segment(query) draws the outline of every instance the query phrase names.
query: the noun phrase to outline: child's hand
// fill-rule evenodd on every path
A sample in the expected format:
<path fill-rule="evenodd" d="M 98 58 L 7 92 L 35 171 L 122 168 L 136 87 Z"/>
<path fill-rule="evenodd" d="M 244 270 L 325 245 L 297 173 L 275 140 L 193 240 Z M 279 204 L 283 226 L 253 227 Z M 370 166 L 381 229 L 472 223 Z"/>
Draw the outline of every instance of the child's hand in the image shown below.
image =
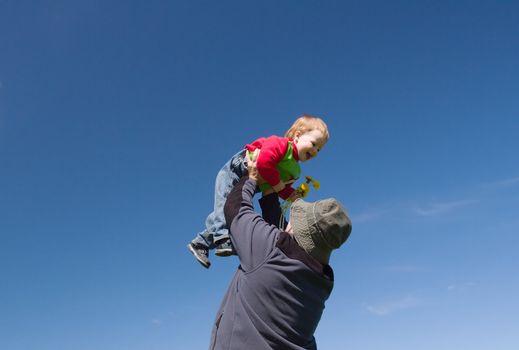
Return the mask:
<path fill-rule="evenodd" d="M 295 179 L 293 179 L 286 181 L 287 182 L 281 180 L 277 185 L 273 186 L 273 188 L 275 192 L 279 192 L 285 189 L 287 185 L 289 185 L 295 182 Z"/>

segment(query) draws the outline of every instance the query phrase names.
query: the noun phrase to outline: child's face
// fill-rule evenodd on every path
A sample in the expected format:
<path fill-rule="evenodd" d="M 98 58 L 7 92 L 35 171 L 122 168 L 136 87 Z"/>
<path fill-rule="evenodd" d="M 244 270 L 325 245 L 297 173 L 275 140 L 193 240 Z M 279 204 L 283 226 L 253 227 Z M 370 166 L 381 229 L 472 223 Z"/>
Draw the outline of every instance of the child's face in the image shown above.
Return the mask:
<path fill-rule="evenodd" d="M 294 138 L 294 142 L 297 148 L 299 160 L 303 162 L 315 158 L 320 150 L 323 148 L 327 141 L 322 132 L 318 130 L 313 130 L 302 134 L 298 135 Z"/>

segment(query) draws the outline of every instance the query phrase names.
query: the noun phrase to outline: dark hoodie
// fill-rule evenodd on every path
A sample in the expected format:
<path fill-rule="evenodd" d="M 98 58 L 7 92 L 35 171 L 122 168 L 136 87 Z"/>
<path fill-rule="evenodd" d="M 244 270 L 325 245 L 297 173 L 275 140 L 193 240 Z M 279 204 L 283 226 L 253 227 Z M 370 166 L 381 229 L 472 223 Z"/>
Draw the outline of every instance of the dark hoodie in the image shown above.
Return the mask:
<path fill-rule="evenodd" d="M 224 210 L 232 242 L 239 256 L 240 264 L 229 286 L 217 315 L 213 329 L 209 349 L 216 350 L 317 349 L 314 333 L 319 322 L 327 300 L 333 288 L 333 272 L 330 266 L 322 264 L 304 251 L 290 234 L 282 231 L 275 226 L 279 221 L 281 212 L 277 195 L 273 194 L 260 199 L 263 217 L 255 212 L 252 201 L 256 186 L 255 181 L 244 178 L 235 187 L 228 197 Z"/>

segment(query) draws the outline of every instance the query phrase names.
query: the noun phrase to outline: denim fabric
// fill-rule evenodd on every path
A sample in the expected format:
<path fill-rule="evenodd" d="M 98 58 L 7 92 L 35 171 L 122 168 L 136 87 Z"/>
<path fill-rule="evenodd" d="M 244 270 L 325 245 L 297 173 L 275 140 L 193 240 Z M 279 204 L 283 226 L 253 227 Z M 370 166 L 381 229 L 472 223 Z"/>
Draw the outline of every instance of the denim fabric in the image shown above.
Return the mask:
<path fill-rule="evenodd" d="M 191 242 L 203 245 L 213 250 L 216 246 L 215 241 L 223 242 L 228 236 L 228 232 L 223 211 L 226 200 L 233 187 L 238 183 L 241 177 L 248 175 L 247 168 L 244 159 L 246 150 L 242 150 L 233 156 L 222 168 L 219 172 L 216 178 L 215 187 L 214 210 L 208 216 L 205 223 L 206 229 L 198 234 L 196 238 Z"/>

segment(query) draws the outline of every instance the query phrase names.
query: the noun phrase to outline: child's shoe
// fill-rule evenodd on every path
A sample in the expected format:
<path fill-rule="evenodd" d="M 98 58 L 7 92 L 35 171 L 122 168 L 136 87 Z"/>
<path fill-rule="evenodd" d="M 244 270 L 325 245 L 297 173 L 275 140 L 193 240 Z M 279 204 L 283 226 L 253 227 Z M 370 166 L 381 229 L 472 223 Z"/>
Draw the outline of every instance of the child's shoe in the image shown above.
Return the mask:
<path fill-rule="evenodd" d="M 232 244 L 230 239 L 228 238 L 227 240 L 215 247 L 215 255 L 222 257 L 230 256 L 233 255 L 237 255 L 237 254 Z"/>
<path fill-rule="evenodd" d="M 211 263 L 210 262 L 208 258 L 209 252 L 208 253 L 208 248 L 201 244 L 191 243 L 190 242 L 187 246 L 188 250 L 192 253 L 199 263 L 206 268 L 209 268 Z"/>

